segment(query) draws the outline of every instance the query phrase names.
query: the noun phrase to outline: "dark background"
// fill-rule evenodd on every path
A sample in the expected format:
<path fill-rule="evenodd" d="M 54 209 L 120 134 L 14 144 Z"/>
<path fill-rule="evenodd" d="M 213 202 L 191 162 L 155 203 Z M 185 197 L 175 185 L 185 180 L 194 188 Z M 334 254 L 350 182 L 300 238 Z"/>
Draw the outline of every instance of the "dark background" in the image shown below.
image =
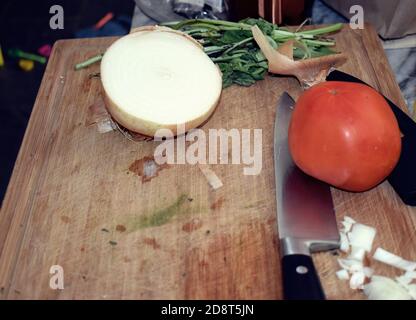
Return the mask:
<path fill-rule="evenodd" d="M 37 53 L 38 48 L 45 44 L 53 45 L 58 39 L 63 39 L 79 37 L 76 32 L 92 26 L 106 14 L 111 11 L 115 16 L 111 23 L 98 35 L 103 36 L 128 32 L 135 5 L 133 0 L 36 0 L 30 1 L 0 0 L 0 43 L 5 61 L 5 66 L 0 71 L 0 204 L 3 198 L 25 130 L 43 75 L 46 65 L 35 63 L 34 69 L 30 72 L 25 72 L 18 67 L 18 59 L 9 58 L 6 51 L 11 48 L 18 48 L 24 51 Z M 49 24 L 49 20 L 53 15 L 48 12 L 52 5 L 61 5 L 64 10 L 64 30 L 51 30 Z"/>

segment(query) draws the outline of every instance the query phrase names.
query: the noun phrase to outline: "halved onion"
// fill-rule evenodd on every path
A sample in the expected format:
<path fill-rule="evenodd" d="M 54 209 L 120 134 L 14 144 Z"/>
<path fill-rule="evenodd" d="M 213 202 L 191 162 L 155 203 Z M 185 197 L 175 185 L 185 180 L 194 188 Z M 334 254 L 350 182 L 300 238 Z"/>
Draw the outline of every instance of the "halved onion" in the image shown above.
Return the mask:
<path fill-rule="evenodd" d="M 154 26 L 139 28 L 114 42 L 106 51 L 101 62 L 101 78 L 103 86 L 106 105 L 113 118 L 123 126 L 132 131 L 152 137 L 159 128 L 170 129 L 176 135 L 178 125 L 185 125 L 186 131 L 201 125 L 213 112 L 219 100 L 222 88 L 222 77 L 219 69 L 204 52 L 199 43 L 184 33 L 163 27 Z"/>

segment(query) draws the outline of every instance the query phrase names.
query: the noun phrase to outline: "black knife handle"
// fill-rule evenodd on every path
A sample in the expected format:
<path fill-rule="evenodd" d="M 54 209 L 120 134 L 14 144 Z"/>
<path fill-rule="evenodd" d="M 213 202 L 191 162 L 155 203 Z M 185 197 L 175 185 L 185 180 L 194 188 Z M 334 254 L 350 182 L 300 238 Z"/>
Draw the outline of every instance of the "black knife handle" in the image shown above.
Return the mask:
<path fill-rule="evenodd" d="M 299 254 L 295 254 L 291 255 L 287 255 L 282 258 L 282 267 L 283 283 L 284 299 L 289 300 L 325 300 L 325 295 L 311 257 L 307 255 Z"/>

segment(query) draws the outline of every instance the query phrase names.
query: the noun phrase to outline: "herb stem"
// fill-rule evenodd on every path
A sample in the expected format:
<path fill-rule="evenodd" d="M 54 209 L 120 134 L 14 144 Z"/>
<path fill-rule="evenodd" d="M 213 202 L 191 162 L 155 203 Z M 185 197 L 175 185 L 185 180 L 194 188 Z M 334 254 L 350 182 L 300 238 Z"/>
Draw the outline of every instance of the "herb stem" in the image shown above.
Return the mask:
<path fill-rule="evenodd" d="M 220 28 L 214 25 L 208 23 L 204 23 L 200 22 L 202 23 L 196 23 L 192 25 L 192 27 L 199 28 L 215 30 L 217 31 L 221 29 Z"/>
<path fill-rule="evenodd" d="M 314 46 L 334 46 L 335 44 L 335 42 L 333 41 L 321 41 L 317 40 L 303 39 L 303 41 L 307 44 Z"/>
<path fill-rule="evenodd" d="M 250 38 L 247 38 L 236 43 L 231 47 L 227 49 L 224 53 L 225 54 L 226 54 L 232 51 L 238 47 L 244 44 L 253 40 L 253 37 L 248 37 Z"/>
<path fill-rule="evenodd" d="M 231 45 L 226 45 L 222 46 L 210 46 L 204 47 L 204 49 L 205 53 L 209 55 L 212 54 L 218 53 L 223 51 L 231 47 L 229 46 Z"/>
<path fill-rule="evenodd" d="M 231 56 L 225 56 L 215 57 L 211 58 L 212 61 L 217 63 L 222 62 L 233 60 L 233 59 L 238 58 L 244 55 L 243 53 L 238 53 L 240 54 L 235 54 Z"/>
<path fill-rule="evenodd" d="M 275 37 L 293 37 L 295 34 L 291 32 L 285 30 L 277 29 L 278 30 L 273 30 L 272 32 L 272 36 Z"/>
<path fill-rule="evenodd" d="M 196 21 L 200 21 L 209 23 L 215 25 L 225 26 L 232 27 L 236 28 L 241 29 L 251 30 L 251 26 L 248 24 L 243 23 L 239 22 L 234 22 L 222 20 L 216 20 L 200 19 L 196 19 Z"/>
<path fill-rule="evenodd" d="M 88 67 L 90 65 L 101 60 L 103 56 L 103 54 L 99 54 L 84 61 L 75 65 L 75 70 L 77 70 Z"/>
<path fill-rule="evenodd" d="M 308 30 L 300 32 L 299 32 L 296 34 L 303 35 L 312 35 L 314 36 L 329 33 L 337 31 L 341 29 L 342 29 L 343 25 L 342 23 L 338 23 L 326 27 L 315 29 Z"/>
<path fill-rule="evenodd" d="M 197 24 L 201 24 L 201 23 L 210 25 L 215 26 L 220 26 L 225 30 L 230 30 L 225 28 L 230 27 L 235 28 L 231 30 L 238 30 L 242 29 L 247 30 L 251 30 L 251 26 L 247 24 L 228 21 L 222 20 L 197 19 L 190 19 L 188 20 L 180 21 L 180 22 L 172 24 L 173 23 L 162 23 L 161 25 L 169 26 L 170 27 L 175 29 L 179 29 L 185 27 L 183 26 L 191 25 L 193 26 Z"/>
<path fill-rule="evenodd" d="M 272 38 L 278 41 L 281 41 L 287 39 L 299 38 L 308 39 L 314 39 L 314 36 L 309 34 L 294 33 L 286 31 L 280 30 L 274 30 L 271 35 Z"/>

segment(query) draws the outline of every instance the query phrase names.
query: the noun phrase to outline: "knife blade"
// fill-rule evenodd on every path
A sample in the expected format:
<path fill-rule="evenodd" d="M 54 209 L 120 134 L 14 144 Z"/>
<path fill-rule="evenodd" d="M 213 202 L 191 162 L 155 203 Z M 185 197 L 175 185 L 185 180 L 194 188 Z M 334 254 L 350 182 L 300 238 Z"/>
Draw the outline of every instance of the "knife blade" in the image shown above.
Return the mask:
<path fill-rule="evenodd" d="M 326 299 L 310 254 L 313 252 L 334 249 L 339 247 L 339 236 L 331 194 L 329 185 L 319 181 L 303 173 L 294 163 L 290 154 L 288 143 L 288 130 L 293 107 L 295 102 L 285 91 L 277 104 L 274 134 L 274 156 L 278 228 L 282 265 L 284 298 L 291 300 L 313 300 Z"/>
<path fill-rule="evenodd" d="M 396 192 L 405 204 L 412 206 L 416 206 L 416 171 L 414 168 L 416 161 L 416 154 L 415 150 L 416 144 L 416 123 L 403 111 L 391 101 L 385 97 L 384 97 L 395 115 L 401 131 L 403 135 L 402 140 L 402 151 L 398 162 L 395 168 L 387 179 Z M 334 70 L 326 78 L 327 81 L 343 81 L 361 83 L 367 85 L 367 83 L 353 76 L 338 70 Z"/>

